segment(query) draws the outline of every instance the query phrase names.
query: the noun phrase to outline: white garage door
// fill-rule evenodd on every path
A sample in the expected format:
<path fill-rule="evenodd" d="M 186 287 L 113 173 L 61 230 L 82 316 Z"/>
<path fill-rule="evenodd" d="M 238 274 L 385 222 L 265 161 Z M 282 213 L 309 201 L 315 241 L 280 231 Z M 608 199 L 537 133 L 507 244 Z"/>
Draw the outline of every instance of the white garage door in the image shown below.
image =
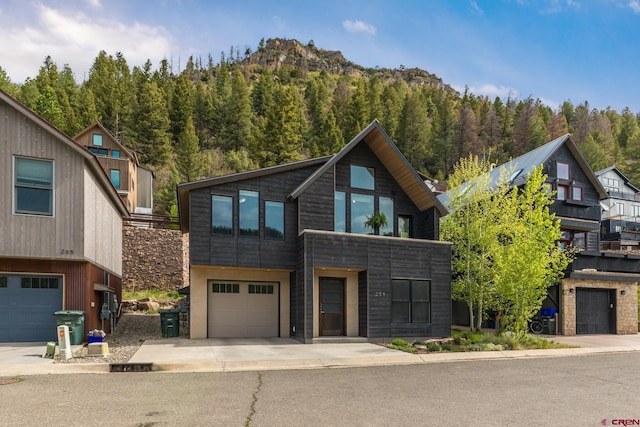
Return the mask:
<path fill-rule="evenodd" d="M 279 327 L 278 304 L 279 284 L 272 282 L 247 282 L 209 281 L 208 288 L 208 338 L 241 338 L 278 337 Z"/>

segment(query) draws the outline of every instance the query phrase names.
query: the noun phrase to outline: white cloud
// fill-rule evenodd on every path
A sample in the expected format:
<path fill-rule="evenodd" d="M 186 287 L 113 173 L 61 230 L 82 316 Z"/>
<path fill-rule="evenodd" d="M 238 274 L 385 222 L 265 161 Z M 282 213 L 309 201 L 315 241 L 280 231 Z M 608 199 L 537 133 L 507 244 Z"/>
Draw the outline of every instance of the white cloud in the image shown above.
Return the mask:
<path fill-rule="evenodd" d="M 499 87 L 492 84 L 484 84 L 478 87 L 470 86 L 468 88 L 469 92 L 477 96 L 485 96 L 490 99 L 497 97 L 505 100 L 509 98 L 516 99 L 519 95 L 516 89 L 504 86 Z M 462 94 L 466 88 L 457 86 L 453 86 L 455 90 Z"/>
<path fill-rule="evenodd" d="M 96 9 L 100 9 L 102 8 L 102 4 L 101 0 L 85 0 L 88 5 Z"/>
<path fill-rule="evenodd" d="M 640 0 L 629 0 L 628 5 L 628 7 L 632 9 L 634 13 L 640 13 Z"/>
<path fill-rule="evenodd" d="M 58 66 L 68 64 L 79 80 L 83 79 L 101 49 L 109 54 L 122 53 L 130 66 L 143 64 L 148 59 L 157 64 L 161 59 L 171 56 L 172 50 L 172 38 L 163 27 L 155 27 L 136 22 L 128 24 L 99 17 L 89 16 L 81 12 L 66 12 L 37 3 L 30 12 L 35 17 L 29 23 L 8 21 L 0 23 L 0 58 L 3 58 L 2 66 L 14 82 L 20 83 L 28 77 L 35 77 L 45 57 L 49 55 Z M 94 5 L 100 2 L 93 0 Z"/>
<path fill-rule="evenodd" d="M 470 3 L 472 10 L 475 14 L 482 15 L 484 12 L 478 5 L 476 1 L 475 0 L 471 0 Z"/>
<path fill-rule="evenodd" d="M 375 35 L 377 31 L 376 27 L 372 25 L 359 20 L 354 21 L 348 20 L 344 20 L 342 24 L 344 29 L 350 32 L 355 33 L 359 32 L 366 33 L 373 35 Z"/>

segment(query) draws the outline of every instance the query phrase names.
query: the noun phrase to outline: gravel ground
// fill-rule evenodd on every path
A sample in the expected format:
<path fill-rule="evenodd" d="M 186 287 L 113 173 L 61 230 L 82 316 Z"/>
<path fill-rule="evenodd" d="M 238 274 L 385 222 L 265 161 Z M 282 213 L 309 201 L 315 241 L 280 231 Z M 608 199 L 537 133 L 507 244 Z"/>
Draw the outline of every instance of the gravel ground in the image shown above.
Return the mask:
<path fill-rule="evenodd" d="M 115 332 L 106 336 L 104 342 L 108 343 L 109 354 L 105 357 L 101 356 L 88 356 L 88 351 L 86 343 L 78 352 L 74 353 L 74 357 L 66 361 L 62 360 L 56 359 L 55 363 L 127 363 L 139 348 L 145 340 L 162 339 L 160 315 L 158 314 L 123 313 L 117 325 Z"/>

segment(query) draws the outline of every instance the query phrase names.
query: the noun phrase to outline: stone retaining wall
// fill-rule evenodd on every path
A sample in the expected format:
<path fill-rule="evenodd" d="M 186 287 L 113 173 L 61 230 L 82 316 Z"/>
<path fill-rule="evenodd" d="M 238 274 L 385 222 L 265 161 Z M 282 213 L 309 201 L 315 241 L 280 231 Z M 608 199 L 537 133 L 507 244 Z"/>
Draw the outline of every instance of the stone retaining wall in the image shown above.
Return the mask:
<path fill-rule="evenodd" d="M 145 228 L 128 226 L 123 228 L 123 290 L 127 291 L 157 289 L 170 291 L 178 289 L 189 284 L 188 257 L 188 235 L 183 236 L 181 231 L 153 228 Z"/>

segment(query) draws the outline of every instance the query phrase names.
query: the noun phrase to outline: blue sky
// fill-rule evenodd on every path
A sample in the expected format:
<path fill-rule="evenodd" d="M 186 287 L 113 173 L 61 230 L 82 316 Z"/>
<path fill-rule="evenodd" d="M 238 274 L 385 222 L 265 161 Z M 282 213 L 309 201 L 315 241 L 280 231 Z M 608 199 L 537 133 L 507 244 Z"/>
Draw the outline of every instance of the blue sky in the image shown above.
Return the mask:
<path fill-rule="evenodd" d="M 306 43 L 312 39 L 317 47 L 329 50 L 340 50 L 348 60 L 366 67 L 418 67 L 435 74 L 461 92 L 467 85 L 472 93 L 493 97 L 538 98 L 554 109 L 567 99 L 575 105 L 588 101 L 591 108 L 640 111 L 640 0 L 367 0 L 280 1 L 252 0 L 233 1 L 199 0 L 0 0 L 0 65 L 15 83 L 34 76 L 48 54 L 60 66 L 69 63 L 78 81 L 83 81 L 100 49 L 112 54 L 122 52 L 130 66 L 141 65 L 148 59 L 156 66 L 162 58 L 171 59 L 177 70 L 191 55 L 206 58 L 210 53 L 216 61 L 233 46 L 243 52 L 248 48 L 255 50 L 261 38 L 282 37 Z"/>

